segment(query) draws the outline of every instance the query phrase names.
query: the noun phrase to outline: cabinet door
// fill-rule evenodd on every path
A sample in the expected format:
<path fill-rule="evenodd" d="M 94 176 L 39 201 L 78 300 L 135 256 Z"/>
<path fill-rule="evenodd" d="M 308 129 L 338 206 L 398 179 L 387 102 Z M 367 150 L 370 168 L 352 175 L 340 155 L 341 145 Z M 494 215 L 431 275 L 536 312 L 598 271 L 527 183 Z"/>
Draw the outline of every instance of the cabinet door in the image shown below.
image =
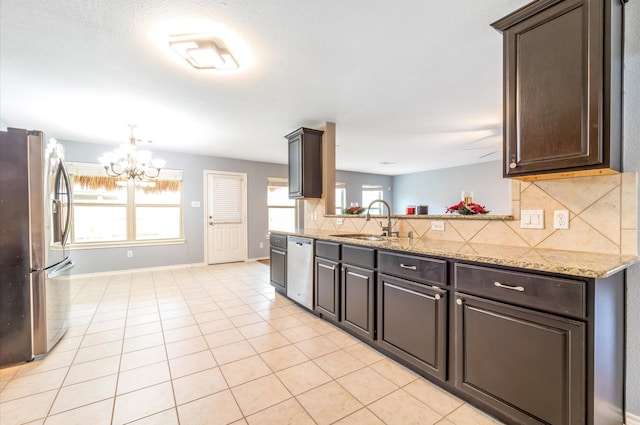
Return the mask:
<path fill-rule="evenodd" d="M 377 289 L 377 336 L 378 344 L 384 349 L 416 366 L 422 370 L 443 380 L 446 378 L 447 312 L 447 291 L 397 278 L 379 274 Z"/>
<path fill-rule="evenodd" d="M 374 317 L 374 271 L 344 264 L 342 268 L 341 297 L 341 322 L 344 327 L 361 336 L 370 340 L 375 340 Z"/>
<path fill-rule="evenodd" d="M 607 134 L 609 109 L 608 98 L 603 91 L 603 18 L 604 8 L 602 0 L 566 0 L 525 19 L 504 30 L 505 66 L 505 139 L 504 172 L 506 177 L 548 172 L 559 172 L 577 169 L 609 167 L 609 140 L 604 140 Z"/>
<path fill-rule="evenodd" d="M 576 425 L 585 423 L 585 357 L 585 324 L 577 321 L 456 293 L 456 311 L 455 356 L 456 360 L 455 387 L 502 412 L 522 424 Z"/>
<path fill-rule="evenodd" d="M 275 289 L 282 293 L 286 293 L 286 284 L 287 254 L 285 250 L 272 247 L 270 249 L 270 280 Z"/>
<path fill-rule="evenodd" d="M 322 195 L 322 139 L 323 131 L 316 130 L 305 128 L 301 128 L 284 137 L 288 138 L 289 153 L 289 198 L 320 198 Z"/>
<path fill-rule="evenodd" d="M 339 263 L 334 261 L 329 260 L 316 257 L 315 264 L 315 281 L 316 311 L 321 314 L 324 318 L 337 322 L 339 321 L 339 288 L 340 276 Z"/>
<path fill-rule="evenodd" d="M 299 134 L 289 139 L 288 146 L 288 158 L 289 164 L 288 173 L 289 195 L 290 198 L 303 197 L 302 176 L 303 168 L 302 157 L 302 134 Z"/>

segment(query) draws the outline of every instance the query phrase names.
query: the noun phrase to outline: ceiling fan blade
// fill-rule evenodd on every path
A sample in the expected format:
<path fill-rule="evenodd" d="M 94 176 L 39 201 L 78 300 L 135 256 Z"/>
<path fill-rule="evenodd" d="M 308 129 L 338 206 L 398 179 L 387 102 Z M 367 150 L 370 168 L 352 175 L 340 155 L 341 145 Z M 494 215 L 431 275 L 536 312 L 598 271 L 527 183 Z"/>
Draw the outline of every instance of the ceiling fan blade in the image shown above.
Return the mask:
<path fill-rule="evenodd" d="M 476 147 L 472 147 L 464 148 L 464 150 L 470 150 L 487 149 L 496 149 L 496 146 L 480 146 Z"/>
<path fill-rule="evenodd" d="M 481 141 L 498 137 L 498 135 L 496 134 L 491 134 L 493 135 L 489 135 L 479 138 L 468 143 L 469 145 L 474 144 Z"/>
<path fill-rule="evenodd" d="M 500 152 L 502 150 L 495 150 L 497 151 L 493 151 L 489 153 L 479 156 L 479 159 L 487 157 L 496 153 Z"/>

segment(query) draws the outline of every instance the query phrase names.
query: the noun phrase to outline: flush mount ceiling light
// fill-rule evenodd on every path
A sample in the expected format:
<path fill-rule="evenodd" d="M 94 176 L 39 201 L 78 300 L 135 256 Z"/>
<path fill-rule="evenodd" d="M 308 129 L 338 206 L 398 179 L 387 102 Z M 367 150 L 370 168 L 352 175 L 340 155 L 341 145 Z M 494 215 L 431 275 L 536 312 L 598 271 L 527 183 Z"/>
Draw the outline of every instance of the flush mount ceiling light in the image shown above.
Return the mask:
<path fill-rule="evenodd" d="M 208 36 L 190 35 L 171 36 L 169 44 L 175 52 L 192 66 L 197 69 L 233 70 L 238 69 L 239 65 L 223 41 L 220 37 Z"/>

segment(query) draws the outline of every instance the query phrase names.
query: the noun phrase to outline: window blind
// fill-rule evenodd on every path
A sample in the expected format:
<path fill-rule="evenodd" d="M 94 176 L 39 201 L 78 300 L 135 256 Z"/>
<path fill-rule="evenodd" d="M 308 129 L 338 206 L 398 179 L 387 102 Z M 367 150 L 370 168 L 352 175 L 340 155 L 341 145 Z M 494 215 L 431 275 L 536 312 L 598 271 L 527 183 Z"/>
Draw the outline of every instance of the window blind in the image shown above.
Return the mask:
<path fill-rule="evenodd" d="M 212 192 L 209 197 L 210 201 L 209 210 L 212 216 L 212 221 L 217 224 L 226 223 L 242 223 L 242 177 L 238 176 L 232 176 L 214 175 L 210 177 L 212 180 L 211 188 Z"/>

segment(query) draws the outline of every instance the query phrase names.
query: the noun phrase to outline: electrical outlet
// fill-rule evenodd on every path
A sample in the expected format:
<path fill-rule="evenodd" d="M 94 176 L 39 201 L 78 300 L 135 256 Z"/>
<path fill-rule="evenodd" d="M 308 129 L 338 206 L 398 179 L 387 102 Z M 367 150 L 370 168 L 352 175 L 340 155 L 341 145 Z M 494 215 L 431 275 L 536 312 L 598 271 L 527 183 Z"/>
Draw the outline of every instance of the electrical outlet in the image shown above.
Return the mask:
<path fill-rule="evenodd" d="M 569 229 L 569 214 L 568 210 L 554 210 L 554 229 Z"/>
<path fill-rule="evenodd" d="M 259 248 L 262 248 L 260 249 L 264 248 L 264 243 L 262 242 L 259 243 Z"/>
<path fill-rule="evenodd" d="M 431 230 L 436 231 L 444 231 L 445 229 L 445 222 L 443 221 L 433 221 L 431 224 Z"/>
<path fill-rule="evenodd" d="M 314 212 L 313 215 L 313 220 L 316 221 L 317 221 L 318 217 L 317 212 Z"/>
<path fill-rule="evenodd" d="M 127 256 L 128 258 L 132 258 L 133 256 L 133 251 L 131 250 L 127 250 Z"/>
<path fill-rule="evenodd" d="M 521 217 L 520 226 L 521 228 L 538 229 L 544 229 L 544 210 L 521 210 Z"/>
<path fill-rule="evenodd" d="M 336 220 L 336 224 L 339 225 L 343 224 L 343 219 L 341 218 L 337 218 Z"/>

